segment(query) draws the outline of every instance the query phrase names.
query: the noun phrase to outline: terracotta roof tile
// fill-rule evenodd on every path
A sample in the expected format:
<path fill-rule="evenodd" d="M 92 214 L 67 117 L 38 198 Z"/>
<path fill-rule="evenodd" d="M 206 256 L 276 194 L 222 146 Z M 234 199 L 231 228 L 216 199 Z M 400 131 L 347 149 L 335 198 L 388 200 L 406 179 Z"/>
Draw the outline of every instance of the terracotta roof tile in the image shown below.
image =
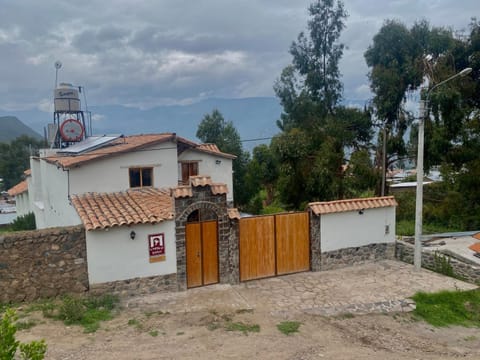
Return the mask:
<path fill-rule="evenodd" d="M 397 206 L 397 202 L 395 200 L 393 196 L 388 196 L 384 197 L 363 198 L 355 199 L 351 199 L 334 201 L 326 202 L 317 202 L 311 203 L 307 206 L 311 208 L 315 215 L 319 215 L 324 214 L 341 212 L 354 211 L 365 209 L 379 208 L 384 207 Z"/>
<path fill-rule="evenodd" d="M 190 184 L 194 187 L 201 186 L 201 187 L 209 185 L 212 185 L 212 181 L 210 176 L 205 176 L 199 175 L 197 176 L 190 176 L 189 181 L 190 179 Z"/>
<path fill-rule="evenodd" d="M 228 193 L 228 189 L 226 184 L 216 183 L 210 185 L 211 191 L 213 195 L 217 195 L 226 194 Z"/>
<path fill-rule="evenodd" d="M 221 156 L 227 158 L 233 159 L 237 158 L 237 156 L 220 151 L 217 145 L 211 143 L 199 144 L 189 140 L 181 137 L 177 137 L 178 141 L 183 143 L 199 151 L 216 155 Z"/>
<path fill-rule="evenodd" d="M 241 217 L 239 212 L 237 208 L 229 208 L 228 210 L 227 208 L 228 216 L 231 220 L 235 219 L 239 220 Z"/>
<path fill-rule="evenodd" d="M 26 180 L 24 180 L 22 181 L 11 188 L 7 191 L 10 196 L 16 196 L 20 194 L 28 191 L 28 184 Z"/>
<path fill-rule="evenodd" d="M 109 228 L 115 226 L 139 224 L 144 224 L 148 223 L 153 224 L 168 220 L 174 219 L 174 206 L 170 191 L 152 188 L 139 188 L 122 192 L 108 193 L 88 193 L 80 195 L 72 195 L 72 202 L 84 225 L 87 230 L 92 230 Z"/>
<path fill-rule="evenodd" d="M 177 198 L 192 197 L 193 195 L 191 186 L 185 185 L 187 186 L 179 186 L 173 189 L 172 192 L 174 198 Z"/>
<path fill-rule="evenodd" d="M 470 249 L 476 252 L 476 253 L 480 253 L 480 242 L 478 242 L 473 244 L 468 248 Z"/>
<path fill-rule="evenodd" d="M 87 162 L 134 151 L 171 140 L 175 140 L 177 136 L 173 133 L 164 133 L 162 134 L 158 134 L 136 135 L 120 138 L 113 141 L 100 148 L 95 149 L 91 151 L 82 153 L 78 155 L 67 154 L 63 155 L 59 154 L 45 158 L 46 161 L 68 168 L 74 167 Z"/>
<path fill-rule="evenodd" d="M 190 176 L 190 185 L 186 185 L 175 187 L 177 188 L 172 189 L 173 198 L 192 197 L 193 193 L 192 187 L 200 187 L 209 186 L 211 191 L 213 195 L 219 195 L 228 193 L 228 189 L 226 185 L 221 183 L 213 183 L 210 176 Z"/>

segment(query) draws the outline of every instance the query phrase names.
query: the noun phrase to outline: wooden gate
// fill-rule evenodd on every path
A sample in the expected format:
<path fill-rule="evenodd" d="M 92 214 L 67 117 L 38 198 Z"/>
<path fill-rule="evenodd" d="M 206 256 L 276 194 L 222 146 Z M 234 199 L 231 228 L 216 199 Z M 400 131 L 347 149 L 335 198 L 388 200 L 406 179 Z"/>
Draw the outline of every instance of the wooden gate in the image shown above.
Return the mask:
<path fill-rule="evenodd" d="M 246 218 L 242 218 L 239 223 L 240 239 L 239 249 L 240 255 L 240 280 L 243 281 L 310 270 L 309 221 L 308 212 L 302 213 L 281 214 Z"/>
<path fill-rule="evenodd" d="M 187 282 L 187 287 L 189 288 L 218 283 L 219 279 L 218 272 L 218 248 L 217 221 L 204 221 L 206 222 L 190 223 L 186 223 L 186 260 Z"/>

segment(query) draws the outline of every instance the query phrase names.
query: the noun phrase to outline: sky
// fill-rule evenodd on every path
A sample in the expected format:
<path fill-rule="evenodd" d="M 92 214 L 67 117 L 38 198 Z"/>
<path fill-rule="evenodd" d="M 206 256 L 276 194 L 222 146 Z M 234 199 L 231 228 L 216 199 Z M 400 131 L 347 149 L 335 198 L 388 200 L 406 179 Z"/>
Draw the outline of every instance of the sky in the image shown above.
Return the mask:
<path fill-rule="evenodd" d="M 274 96 L 273 85 L 284 67 L 292 61 L 288 48 L 300 32 L 306 29 L 310 0 L 216 0 L 84 0 L 80 1 L 50 0 L 0 0 L 0 111 L 36 110 L 47 112 L 53 111 L 53 89 L 55 85 L 54 61 L 59 60 L 63 65 L 58 74 L 59 82 L 68 82 L 85 87 L 89 105 L 123 105 L 145 109 L 167 104 L 190 104 L 209 98 L 236 98 Z M 386 19 L 400 20 L 408 26 L 425 17 L 432 25 L 451 27 L 456 30 L 467 30 L 471 17 L 479 14 L 480 6 L 477 0 L 344 0 L 345 8 L 349 14 L 341 40 L 347 46 L 340 64 L 345 99 L 367 100 L 371 97 L 367 76 L 368 70 L 363 55 Z"/>

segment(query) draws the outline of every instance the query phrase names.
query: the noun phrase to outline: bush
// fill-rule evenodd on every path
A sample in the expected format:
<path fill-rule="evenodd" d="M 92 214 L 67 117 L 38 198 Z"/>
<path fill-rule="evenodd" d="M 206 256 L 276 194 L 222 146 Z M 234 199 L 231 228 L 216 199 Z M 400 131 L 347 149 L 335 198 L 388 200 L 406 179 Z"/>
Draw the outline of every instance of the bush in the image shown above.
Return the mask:
<path fill-rule="evenodd" d="M 38 341 L 33 341 L 29 343 L 22 343 L 16 340 L 15 336 L 17 329 L 15 322 L 17 318 L 13 309 L 7 309 L 3 315 L 0 325 L 0 360 L 12 360 L 16 359 L 17 350 L 20 349 L 20 358 L 23 360 L 43 360 L 47 349 L 47 347 L 44 340 Z"/>
<path fill-rule="evenodd" d="M 35 218 L 33 213 L 32 212 L 25 215 L 17 217 L 12 223 L 10 228 L 14 231 L 16 231 L 35 230 L 36 228 Z"/>

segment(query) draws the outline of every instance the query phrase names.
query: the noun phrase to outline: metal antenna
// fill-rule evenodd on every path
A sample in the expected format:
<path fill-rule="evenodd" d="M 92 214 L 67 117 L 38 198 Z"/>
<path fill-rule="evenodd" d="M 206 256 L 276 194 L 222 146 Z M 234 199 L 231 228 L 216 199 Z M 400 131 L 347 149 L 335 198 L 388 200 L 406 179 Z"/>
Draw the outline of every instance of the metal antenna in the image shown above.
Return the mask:
<path fill-rule="evenodd" d="M 62 63 L 58 60 L 54 63 L 55 70 L 56 68 L 55 77 L 55 88 L 57 88 L 58 80 L 58 70 L 62 67 Z"/>

